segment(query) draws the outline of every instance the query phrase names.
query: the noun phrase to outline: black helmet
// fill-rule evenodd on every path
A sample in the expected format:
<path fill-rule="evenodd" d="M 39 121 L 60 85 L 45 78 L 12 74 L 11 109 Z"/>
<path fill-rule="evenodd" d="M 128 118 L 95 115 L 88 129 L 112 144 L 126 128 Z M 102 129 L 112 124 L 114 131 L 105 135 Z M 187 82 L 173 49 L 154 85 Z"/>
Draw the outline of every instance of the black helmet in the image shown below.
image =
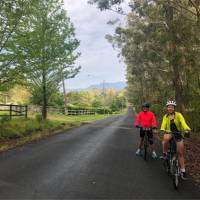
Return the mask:
<path fill-rule="evenodd" d="M 150 104 L 148 103 L 143 103 L 142 106 L 142 108 L 147 107 L 145 108 L 150 108 Z"/>

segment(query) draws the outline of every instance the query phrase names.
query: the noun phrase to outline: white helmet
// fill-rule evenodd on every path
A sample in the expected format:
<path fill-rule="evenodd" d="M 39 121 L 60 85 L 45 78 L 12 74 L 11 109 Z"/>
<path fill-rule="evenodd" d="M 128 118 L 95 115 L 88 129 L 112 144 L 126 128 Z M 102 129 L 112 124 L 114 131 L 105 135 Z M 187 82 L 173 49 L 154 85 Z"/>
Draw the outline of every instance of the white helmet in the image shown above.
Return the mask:
<path fill-rule="evenodd" d="M 167 101 L 166 106 L 172 105 L 173 106 L 177 106 L 176 102 L 174 101 Z"/>

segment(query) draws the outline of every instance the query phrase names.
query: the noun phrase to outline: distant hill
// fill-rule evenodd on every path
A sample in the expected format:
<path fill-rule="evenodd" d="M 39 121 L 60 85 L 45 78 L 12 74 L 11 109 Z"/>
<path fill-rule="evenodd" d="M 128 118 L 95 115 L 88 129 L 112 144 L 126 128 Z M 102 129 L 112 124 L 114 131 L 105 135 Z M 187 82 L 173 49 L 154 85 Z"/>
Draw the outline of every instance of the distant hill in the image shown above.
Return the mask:
<path fill-rule="evenodd" d="M 74 90 L 72 91 L 76 91 L 89 90 L 95 89 L 99 90 L 102 90 L 103 88 L 108 89 L 122 90 L 125 89 L 126 85 L 127 86 L 126 82 L 115 82 L 109 83 L 105 82 L 103 86 L 103 83 L 92 85 L 87 88 L 72 89 Z"/>
<path fill-rule="evenodd" d="M 106 89 L 110 89 L 121 90 L 123 89 L 128 85 L 124 82 L 120 82 L 106 83 L 106 81 L 103 85 L 103 83 L 100 84 L 92 85 L 88 88 L 86 89 L 103 89 L 103 87 Z"/>

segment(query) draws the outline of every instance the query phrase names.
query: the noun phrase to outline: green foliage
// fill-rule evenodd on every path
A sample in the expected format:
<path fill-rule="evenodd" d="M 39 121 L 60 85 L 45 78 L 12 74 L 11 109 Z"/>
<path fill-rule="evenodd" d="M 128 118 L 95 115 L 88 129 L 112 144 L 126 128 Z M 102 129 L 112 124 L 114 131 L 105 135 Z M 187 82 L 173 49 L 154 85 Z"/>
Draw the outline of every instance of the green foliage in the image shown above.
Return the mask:
<path fill-rule="evenodd" d="M 131 11 L 127 17 L 127 27 L 117 27 L 114 35 L 108 35 L 107 38 L 112 44 L 112 45 L 120 50 L 120 54 L 124 59 L 127 66 L 128 94 L 129 101 L 137 108 L 145 101 L 151 102 L 156 113 L 159 117 L 163 112 L 162 108 L 165 104 L 167 99 L 176 99 L 178 104 L 177 109 L 185 114 L 187 110 L 190 111 L 188 115 L 188 119 L 192 125 L 194 118 L 191 112 L 193 110 L 196 117 L 195 111 L 199 112 L 200 86 L 200 72 L 199 68 L 200 58 L 200 10 L 199 1 L 190 1 L 184 0 L 178 1 L 156 1 L 130 0 Z M 113 8 L 113 4 L 115 5 L 122 2 L 107 0 L 103 1 L 99 0 L 93 0 L 92 3 L 96 3 L 101 9 L 108 9 Z M 191 126 L 198 127 L 198 120 Z"/>
<path fill-rule="evenodd" d="M 20 137 L 20 132 L 19 134 L 18 130 L 15 129 L 10 127 L 6 127 L 2 129 L 1 128 L 0 135 L 0 140 L 3 140 L 16 139 Z"/>
<path fill-rule="evenodd" d="M 26 122 L 24 126 L 21 131 L 21 134 L 27 136 L 25 135 L 29 135 L 31 134 L 35 131 L 41 130 L 40 129 L 40 127 L 41 121 L 37 119 L 35 120 L 34 120 Z"/>
<path fill-rule="evenodd" d="M 93 107 L 85 106 L 79 106 L 70 104 L 70 105 L 67 106 L 67 109 L 70 110 L 88 110 L 93 111 L 94 108 Z"/>
<path fill-rule="evenodd" d="M 10 121 L 3 123 L 5 124 L 0 124 L 0 141 L 8 140 L 13 139 L 21 138 L 32 134 L 37 131 L 50 130 L 53 128 L 59 127 L 60 125 L 60 123 L 47 120 L 43 121 L 38 120 L 38 118 L 36 119 L 24 119 L 20 118 L 22 119 L 14 119 Z"/>
<path fill-rule="evenodd" d="M 52 94 L 49 100 L 49 106 L 60 107 L 64 107 L 64 95 L 63 94 L 59 92 L 56 92 Z"/>
<path fill-rule="evenodd" d="M 1 82 L 0 86 L 0 90 L 2 91 L 10 89 L 13 85 L 17 83 L 21 83 L 22 85 L 23 74 L 19 72 L 21 72 L 21 67 L 18 62 L 19 58 L 20 60 L 20 55 L 16 54 L 15 51 L 19 46 L 16 46 L 15 42 L 15 38 L 19 35 L 19 31 L 24 24 L 23 23 L 24 19 L 28 17 L 29 10 L 29 6 L 32 4 L 32 0 L 28 1 L 22 0 L 12 1 L 14 0 L 2 0 L 0 3 L 0 11 L 1 15 L 0 20 L 0 82 Z M 21 38 L 23 37 L 21 34 Z"/>
<path fill-rule="evenodd" d="M 153 111 L 158 121 L 159 120 L 161 123 L 162 118 L 164 115 L 166 111 L 165 109 L 166 109 L 164 105 L 160 104 L 153 104 L 151 107 L 151 111 Z"/>
<path fill-rule="evenodd" d="M 187 111 L 186 114 L 186 118 L 189 122 L 190 127 L 191 127 L 194 132 L 199 132 L 200 130 L 200 116 L 199 118 L 200 114 L 200 111 Z"/>
<path fill-rule="evenodd" d="M 87 111 L 96 112 L 98 114 L 112 114 L 112 109 L 111 109 L 108 107 L 90 107 L 82 106 L 68 105 L 67 109 L 69 110 L 73 110 L 77 111 L 75 110 L 79 111 L 77 110 Z"/>
<path fill-rule="evenodd" d="M 22 105 L 28 104 L 30 99 L 31 95 L 28 89 L 28 88 L 23 85 L 14 85 L 10 90 L 5 92 L 1 92 L 0 95 L 1 97 L 0 102 L 4 104 L 9 102 L 10 103 Z"/>
<path fill-rule="evenodd" d="M 11 121 L 6 122 L 2 124 L 0 122 L 0 142 L 1 142 L 13 139 L 22 138 L 27 137 L 25 136 L 30 136 L 34 138 L 34 135 L 40 134 L 41 136 L 46 134 L 55 130 L 65 127 L 73 127 L 77 126 L 81 124 L 81 122 L 89 121 L 93 121 L 103 119 L 108 117 L 108 115 L 102 115 L 74 116 L 67 116 L 62 114 L 50 113 L 48 119 L 43 121 L 38 120 L 33 117 L 28 119 L 20 118 L 16 119 L 12 119 Z"/>
<path fill-rule="evenodd" d="M 92 101 L 92 105 L 90 106 L 95 107 L 102 107 L 103 106 L 102 102 L 103 103 L 100 98 L 97 98 Z"/>
<path fill-rule="evenodd" d="M 71 92 L 67 94 L 68 103 L 71 104 L 78 106 L 85 107 L 89 107 L 94 103 L 92 102 L 99 101 L 100 101 L 100 98 L 102 98 L 101 92 L 97 91 L 74 91 L 76 92 Z"/>
<path fill-rule="evenodd" d="M 106 107 L 104 108 L 97 108 L 96 111 L 98 114 L 112 114 L 113 113 L 112 109 L 108 108 L 110 107 Z"/>
<path fill-rule="evenodd" d="M 47 98 L 48 96 L 48 106 L 60 107 L 64 107 L 64 96 L 63 94 L 59 92 L 58 88 L 54 87 L 56 88 L 51 88 L 51 91 L 49 92 L 52 94 L 48 94 L 50 93 L 48 92 Z M 34 105 L 38 105 L 42 106 L 43 104 L 43 94 L 40 88 L 35 88 L 32 92 L 32 96 L 30 98 L 30 103 Z M 49 91 L 50 89 L 50 88 L 47 88 L 47 91 Z"/>
<path fill-rule="evenodd" d="M 118 5 L 119 6 L 120 2 L 121 3 L 125 0 L 113 0 L 115 1 L 111 0 L 89 0 L 87 1 L 91 4 L 97 4 L 98 8 L 102 10 L 110 9 L 114 6 Z M 119 8 L 119 7 L 117 7 L 118 9 L 115 11 L 118 11 L 118 12 L 121 11 L 121 8 L 119 11 Z"/>
<path fill-rule="evenodd" d="M 23 79 L 23 84 L 29 85 L 29 90 L 33 95 L 32 102 L 43 106 L 42 113 L 44 120 L 47 114 L 47 107 L 49 100 L 56 90 L 56 93 L 64 79 L 72 78 L 79 72 L 80 67 L 74 67 L 74 62 L 80 54 L 75 51 L 79 45 L 79 41 L 75 38 L 75 34 L 73 25 L 68 17 L 66 12 L 63 7 L 63 0 L 43 0 L 45 1 L 35 0 L 27 1 L 23 0 L 13 1 L 9 0 L 0 2 L 1 19 L 0 17 L 0 68 L 0 80 L 2 89 L 6 83 L 10 86 L 18 81 Z"/>
<path fill-rule="evenodd" d="M 43 102 L 43 93 L 41 89 L 42 88 L 36 87 L 32 90 L 34 91 L 31 91 L 32 94 L 30 98 L 30 103 L 34 105 L 38 105 L 42 106 Z"/>
<path fill-rule="evenodd" d="M 95 112 L 102 113 L 104 112 L 104 106 L 105 108 L 106 112 L 110 113 L 111 112 L 119 111 L 127 107 L 127 101 L 126 92 L 124 91 L 116 91 L 112 89 L 110 90 L 106 90 L 104 93 L 100 91 L 96 90 L 87 91 L 73 92 L 68 93 L 67 97 L 69 105 L 70 104 L 75 106 L 69 106 L 68 105 L 69 109 L 90 110 L 95 110 Z"/>
<path fill-rule="evenodd" d="M 43 120 L 43 118 L 41 114 L 37 114 L 35 117 L 36 121 L 38 122 L 42 122 Z"/>
<path fill-rule="evenodd" d="M 8 115 L 3 115 L 1 116 L 0 117 L 0 122 L 3 123 L 10 121 L 10 116 Z"/>

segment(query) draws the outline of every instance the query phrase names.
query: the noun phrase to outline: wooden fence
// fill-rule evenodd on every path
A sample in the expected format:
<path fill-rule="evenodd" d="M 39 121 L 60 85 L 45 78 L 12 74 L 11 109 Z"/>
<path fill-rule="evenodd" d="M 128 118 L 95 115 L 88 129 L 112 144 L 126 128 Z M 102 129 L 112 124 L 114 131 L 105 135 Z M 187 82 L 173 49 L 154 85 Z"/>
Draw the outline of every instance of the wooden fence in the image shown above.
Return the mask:
<path fill-rule="evenodd" d="M 96 113 L 97 112 L 86 110 L 69 110 L 67 111 L 68 115 L 95 115 Z"/>
<path fill-rule="evenodd" d="M 23 117 L 27 118 L 28 107 L 26 104 L 25 106 L 21 105 L 7 104 L 0 104 L 0 116 L 9 116 L 10 118 L 10 119 L 15 116 L 16 117 L 25 116 Z"/>
<path fill-rule="evenodd" d="M 67 115 L 93 115 L 98 114 L 94 111 L 88 110 L 67 110 Z M 28 107 L 28 111 L 34 113 L 41 113 L 42 109 L 40 106 L 37 106 L 31 105 Z M 48 108 L 47 106 L 47 111 L 50 112 L 64 113 L 64 109 L 62 108 L 58 108 L 50 106 Z"/>

